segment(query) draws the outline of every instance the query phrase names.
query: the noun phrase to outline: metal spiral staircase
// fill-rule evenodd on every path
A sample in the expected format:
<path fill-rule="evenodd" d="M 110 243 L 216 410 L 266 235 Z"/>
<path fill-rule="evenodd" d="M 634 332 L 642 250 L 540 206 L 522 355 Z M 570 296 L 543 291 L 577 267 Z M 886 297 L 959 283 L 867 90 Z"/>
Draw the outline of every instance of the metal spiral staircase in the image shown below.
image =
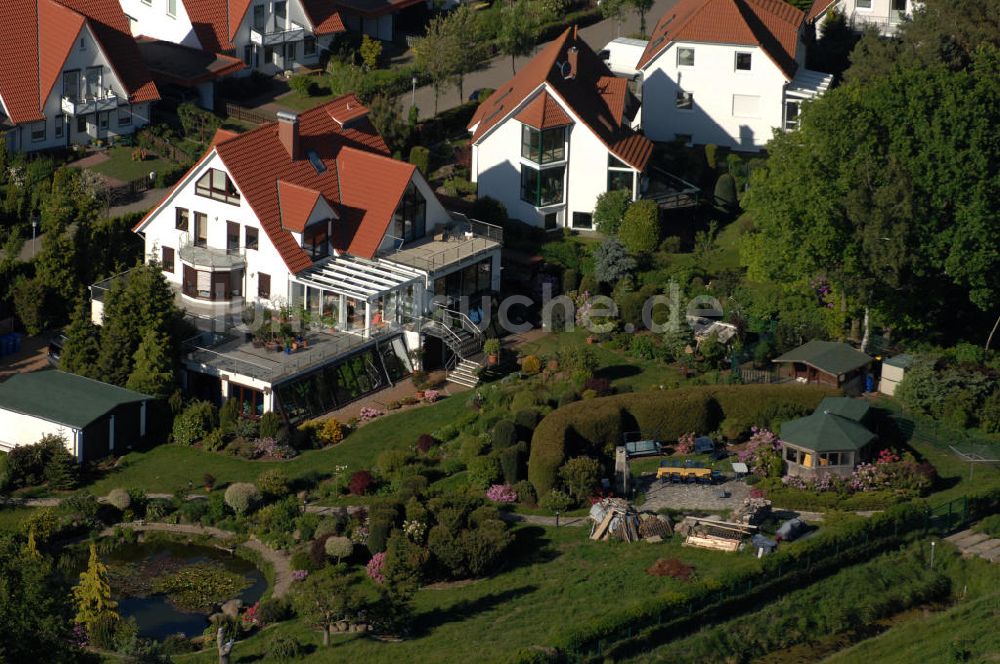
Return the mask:
<path fill-rule="evenodd" d="M 435 317 L 425 320 L 421 326 L 421 332 L 439 339 L 454 353 L 445 368 L 448 381 L 474 389 L 479 383 L 479 372 L 483 366 L 475 358 L 482 355 L 484 339 L 483 331 L 464 313 L 447 308 L 442 305 L 437 305 Z"/>

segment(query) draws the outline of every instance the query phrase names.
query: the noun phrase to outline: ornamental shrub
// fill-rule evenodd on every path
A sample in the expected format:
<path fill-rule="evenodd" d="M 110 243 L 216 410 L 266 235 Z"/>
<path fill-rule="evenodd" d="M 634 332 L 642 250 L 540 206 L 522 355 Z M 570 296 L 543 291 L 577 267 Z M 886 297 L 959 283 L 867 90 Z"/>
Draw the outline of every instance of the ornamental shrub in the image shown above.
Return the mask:
<path fill-rule="evenodd" d="M 350 557 L 353 552 L 354 544 L 349 538 L 345 537 L 332 536 L 327 538 L 324 545 L 326 555 L 334 559 L 339 563 L 342 559 Z"/>
<path fill-rule="evenodd" d="M 597 198 L 593 215 L 593 221 L 598 231 L 610 236 L 618 233 L 631 199 L 631 192 L 624 189 L 603 192 Z"/>
<path fill-rule="evenodd" d="M 8 459 L 8 456 L 6 452 L 0 451 L 0 492 L 3 492 L 9 489 L 13 484 L 13 476 Z"/>
<path fill-rule="evenodd" d="M 305 651 L 297 639 L 293 637 L 282 635 L 273 635 L 267 639 L 266 658 L 268 661 L 281 662 L 287 662 L 300 659 L 305 656 Z M 302 77 L 293 77 L 293 79 Z"/>
<path fill-rule="evenodd" d="M 568 492 L 578 504 L 582 504 L 588 499 L 599 484 L 601 471 L 600 463 L 596 459 L 589 457 L 577 457 L 569 460 L 560 468 L 559 475 Z"/>
<path fill-rule="evenodd" d="M 593 276 L 598 282 L 606 284 L 614 284 L 629 276 L 636 267 L 636 260 L 629 255 L 625 245 L 615 237 L 608 237 L 593 250 L 594 271 Z M 582 283 L 580 292 L 590 292 L 589 288 L 585 290 Z"/>
<path fill-rule="evenodd" d="M 484 489 L 500 480 L 502 476 L 502 471 L 500 463 L 496 456 L 491 455 L 489 456 L 480 456 L 473 459 L 468 466 L 468 476 L 470 484 L 480 489 Z"/>
<path fill-rule="evenodd" d="M 714 191 L 714 206 L 721 211 L 728 213 L 735 212 L 738 208 L 738 201 L 735 178 L 727 172 L 720 175 L 715 184 Z"/>
<path fill-rule="evenodd" d="M 517 433 L 516 426 L 512 420 L 503 419 L 497 422 L 494 426 L 491 435 L 492 445 L 495 450 L 499 450 L 508 448 L 514 445 L 517 441 Z"/>
<path fill-rule="evenodd" d="M 629 206 L 622 221 L 618 236 L 622 243 L 629 252 L 635 254 L 651 253 L 658 247 L 661 237 L 661 227 L 659 217 L 659 209 L 655 201 L 644 199 L 633 203 Z"/>
<path fill-rule="evenodd" d="M 409 163 L 416 167 L 425 177 L 429 177 L 430 173 L 430 150 L 426 147 L 417 145 L 412 147 L 409 154 Z"/>
<path fill-rule="evenodd" d="M 374 483 L 373 477 L 369 471 L 365 470 L 360 470 L 353 473 L 348 483 L 348 488 L 351 494 L 357 496 L 366 495 Z"/>
<path fill-rule="evenodd" d="M 248 483 L 238 482 L 228 486 L 224 494 L 225 503 L 240 517 L 250 512 L 260 499 L 260 492 L 254 484 Z"/>
<path fill-rule="evenodd" d="M 317 433 L 318 438 L 323 445 L 334 445 L 340 443 L 344 438 L 344 427 L 336 418 L 329 418 L 323 424 Z"/>
<path fill-rule="evenodd" d="M 551 512 L 563 512 L 567 510 L 573 505 L 573 501 L 572 497 L 565 493 L 555 489 L 543 496 L 539 502 L 539 506 Z"/>
<path fill-rule="evenodd" d="M 529 389 L 525 389 L 517 392 L 512 399 L 510 406 L 510 411 L 515 412 L 526 409 L 535 408 L 538 404 L 538 397 L 536 391 Z"/>
<path fill-rule="evenodd" d="M 516 503 L 518 500 L 518 496 L 514 488 L 509 484 L 496 484 L 487 489 L 485 495 L 487 499 L 494 502 L 503 504 Z"/>
<path fill-rule="evenodd" d="M 277 438 L 279 429 L 282 427 L 283 423 L 280 415 L 270 410 L 262 415 L 259 422 L 259 434 L 261 438 Z"/>
<path fill-rule="evenodd" d="M 314 96 L 318 87 L 314 77 L 306 74 L 294 75 L 287 80 L 289 87 L 303 97 L 310 97 Z"/>
<path fill-rule="evenodd" d="M 173 442 L 182 445 L 192 445 L 203 438 L 216 427 L 217 421 L 216 409 L 213 404 L 207 401 L 195 401 L 186 407 L 174 420 L 172 432 Z"/>
<path fill-rule="evenodd" d="M 538 423 L 539 415 L 538 411 L 532 407 L 515 411 L 514 422 L 518 430 L 519 435 L 530 434 Z"/>
<path fill-rule="evenodd" d="M 235 433 L 236 424 L 240 417 L 241 411 L 241 406 L 239 400 L 234 398 L 228 398 L 219 410 L 219 429 L 225 434 L 231 434 Z"/>
<path fill-rule="evenodd" d="M 279 498 L 288 494 L 289 490 L 289 481 L 287 476 L 282 470 L 275 468 L 264 470 L 257 478 L 256 485 L 266 498 Z"/>
<path fill-rule="evenodd" d="M 508 484 L 515 484 L 520 480 L 522 459 L 525 454 L 526 444 L 523 442 L 517 445 L 500 450 L 498 454 L 504 481 Z"/>
<path fill-rule="evenodd" d="M 522 358 L 521 363 L 521 372 L 526 375 L 533 375 L 538 374 L 541 370 L 541 362 L 540 358 L 534 355 L 529 355 Z"/>
<path fill-rule="evenodd" d="M 119 488 L 115 488 L 110 491 L 107 497 L 107 502 L 118 510 L 123 512 L 130 507 L 132 502 L 129 494 L 125 489 Z"/>
<path fill-rule="evenodd" d="M 537 497 L 533 486 L 528 480 L 523 480 L 518 482 L 514 485 L 514 489 L 521 503 L 530 507 L 534 507 L 537 502 Z"/>
<path fill-rule="evenodd" d="M 416 444 L 416 449 L 422 453 L 427 453 L 434 444 L 434 437 L 428 434 L 421 434 L 418 438 Z"/>

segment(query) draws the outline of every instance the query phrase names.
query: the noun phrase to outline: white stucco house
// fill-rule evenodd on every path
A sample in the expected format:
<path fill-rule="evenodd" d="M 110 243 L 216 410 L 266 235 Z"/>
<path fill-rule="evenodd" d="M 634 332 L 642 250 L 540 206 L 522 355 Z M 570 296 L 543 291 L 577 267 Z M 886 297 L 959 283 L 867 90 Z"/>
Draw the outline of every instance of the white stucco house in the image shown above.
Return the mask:
<path fill-rule="evenodd" d="M 458 301 L 499 291 L 501 230 L 446 211 L 416 167 L 392 159 L 382 138 L 367 119 L 368 110 L 351 94 L 297 115 L 281 113 L 278 121 L 239 135 L 220 130 L 207 153 L 134 229 L 144 237 L 147 255 L 158 262 L 180 301 L 204 331 L 188 342 L 184 359 L 186 388 L 205 399 L 239 398 L 251 415 L 275 409 L 294 421 L 320 414 L 397 381 L 412 371 L 411 352 L 420 348 L 425 369 L 444 368 L 455 382 L 475 380 L 473 359 L 481 348 L 484 313 L 475 302 L 460 313 Z M 94 319 L 100 320 L 108 284 L 92 286 Z"/>
<path fill-rule="evenodd" d="M 806 19 L 815 25 L 817 34 L 822 34 L 822 27 L 830 13 L 835 11 L 843 15 L 853 29 L 860 32 L 870 26 L 875 28 L 884 36 L 891 36 L 895 35 L 901 23 L 908 18 L 912 18 L 914 10 L 919 8 L 923 4 L 918 0 L 814 0 Z"/>
<path fill-rule="evenodd" d="M 0 127 L 4 132 L 7 150 L 14 152 L 25 152 L 110 140 L 132 133 L 149 122 L 150 104 L 160 99 L 157 88 L 140 58 L 137 47 L 128 30 L 127 20 L 115 0 L 3 0 L 0 4 L 0 19 L 7 30 L 8 44 L 5 61 L 0 71 Z"/>
<path fill-rule="evenodd" d="M 326 0 L 119 0 L 122 9 L 129 18 L 132 34 L 174 43 L 215 53 L 222 53 L 241 59 L 246 67 L 234 75 L 246 75 L 255 70 L 268 74 L 292 70 L 298 65 L 314 65 L 319 62 L 320 54 L 345 27 L 337 5 Z"/>
<path fill-rule="evenodd" d="M 472 135 L 471 180 L 477 184 L 479 197 L 493 197 L 504 204 L 510 217 L 546 229 L 565 228 L 590 229 L 596 198 L 610 189 L 628 189 L 635 200 L 642 193 L 643 177 L 652 152 L 652 142 L 631 127 L 638 105 L 624 78 L 616 77 L 585 42 L 571 28 L 549 44 L 479 106 L 468 127 Z"/>
<path fill-rule="evenodd" d="M 642 73 L 642 99 L 641 128 L 648 138 L 658 142 L 680 140 L 690 143 L 721 145 L 740 150 L 753 151 L 762 149 L 775 131 L 796 128 L 800 102 L 823 93 L 831 83 L 832 76 L 806 70 L 803 37 L 805 14 L 782 0 L 680 0 L 658 21 L 635 69 Z"/>

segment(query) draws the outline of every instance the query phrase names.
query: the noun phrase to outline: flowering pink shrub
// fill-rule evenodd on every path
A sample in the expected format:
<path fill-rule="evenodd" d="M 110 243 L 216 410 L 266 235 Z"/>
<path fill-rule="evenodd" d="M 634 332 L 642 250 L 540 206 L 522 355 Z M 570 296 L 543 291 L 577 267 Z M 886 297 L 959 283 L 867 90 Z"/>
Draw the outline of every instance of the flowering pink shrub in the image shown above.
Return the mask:
<path fill-rule="evenodd" d="M 435 390 L 425 390 L 424 395 L 424 400 L 429 403 L 433 403 L 437 401 L 440 395 L 439 391 Z"/>
<path fill-rule="evenodd" d="M 764 477 L 780 475 L 781 460 L 778 452 L 781 448 L 781 442 L 775 433 L 765 428 L 752 427 L 751 436 L 744 449 L 738 453 L 739 460 L 747 464 L 753 474 Z"/>
<path fill-rule="evenodd" d="M 291 573 L 291 577 L 293 581 L 303 581 L 308 577 L 309 573 L 307 570 L 293 570 Z"/>
<path fill-rule="evenodd" d="M 887 448 L 880 451 L 876 460 L 876 464 L 880 464 L 895 463 L 901 461 L 899 456 L 892 448 Z"/>
<path fill-rule="evenodd" d="M 241 615 L 241 621 L 244 628 L 249 628 L 253 626 L 263 626 L 263 624 L 259 618 L 260 602 L 258 600 L 255 604 L 247 608 Z"/>
<path fill-rule="evenodd" d="M 364 422 L 372 420 L 383 415 L 385 412 L 371 407 L 365 407 L 361 409 L 359 415 L 359 419 Z"/>
<path fill-rule="evenodd" d="M 691 454 L 694 450 L 695 434 L 691 432 L 679 436 L 675 449 L 675 453 L 683 455 Z"/>
<path fill-rule="evenodd" d="M 512 486 L 505 484 L 493 484 L 485 493 L 487 499 L 494 502 L 507 504 L 512 503 L 516 503 L 518 499 L 518 495 Z"/>
<path fill-rule="evenodd" d="M 273 438 L 268 437 L 256 439 L 253 443 L 253 458 L 258 459 L 271 459 L 278 460 L 291 458 L 296 455 L 296 451 L 292 448 L 286 445 L 281 445 Z"/>
<path fill-rule="evenodd" d="M 368 576 L 376 583 L 380 585 L 384 584 L 385 580 L 384 574 L 385 558 L 385 552 L 380 552 L 375 554 L 367 564 L 366 568 Z"/>

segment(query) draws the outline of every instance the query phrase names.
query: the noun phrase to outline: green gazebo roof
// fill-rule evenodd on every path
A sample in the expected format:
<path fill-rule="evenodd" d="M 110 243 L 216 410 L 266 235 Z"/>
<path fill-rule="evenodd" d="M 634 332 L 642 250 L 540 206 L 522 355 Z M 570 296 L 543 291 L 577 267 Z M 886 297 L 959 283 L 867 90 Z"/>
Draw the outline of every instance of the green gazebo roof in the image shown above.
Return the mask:
<path fill-rule="evenodd" d="M 827 413 L 845 418 L 858 423 L 863 423 L 870 411 L 870 406 L 865 400 L 846 397 L 825 397 L 816 408 L 815 413 Z"/>
<path fill-rule="evenodd" d="M 872 361 L 869 356 L 844 343 L 817 340 L 813 340 L 774 359 L 774 362 L 798 362 L 810 365 L 828 374 L 838 375 L 846 373 L 863 366 Z"/>
<path fill-rule="evenodd" d="M 795 446 L 816 452 L 857 451 L 875 439 L 876 435 L 859 423 L 841 415 L 819 410 L 814 414 L 795 420 L 783 423 L 780 429 L 780 439 Z"/>

